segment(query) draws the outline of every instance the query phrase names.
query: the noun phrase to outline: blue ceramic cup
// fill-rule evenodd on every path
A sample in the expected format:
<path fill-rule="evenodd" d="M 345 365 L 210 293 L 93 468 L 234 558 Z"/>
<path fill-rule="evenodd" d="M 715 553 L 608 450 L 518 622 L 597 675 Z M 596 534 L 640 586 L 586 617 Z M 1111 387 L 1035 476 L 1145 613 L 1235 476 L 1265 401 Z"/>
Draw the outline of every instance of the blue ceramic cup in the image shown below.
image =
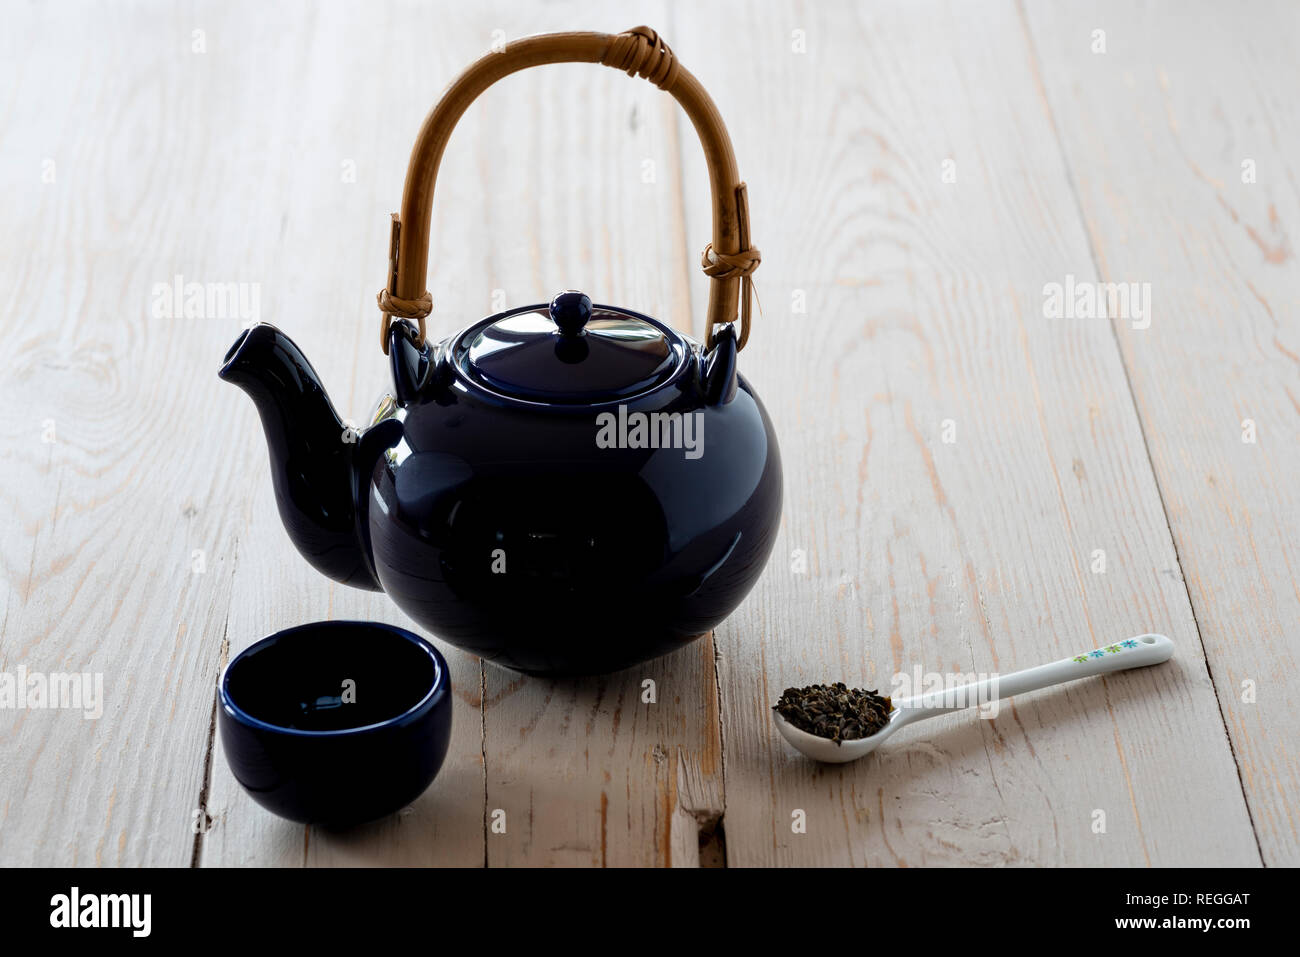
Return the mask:
<path fill-rule="evenodd" d="M 392 813 L 415 800 L 431 784 L 447 753 L 451 729 L 452 699 L 447 665 L 441 654 L 425 640 L 406 630 L 374 622 L 328 620 L 284 630 L 256 643 L 231 660 L 219 681 L 219 721 L 225 756 L 236 779 L 260 805 L 285 819 L 343 828 Z"/>

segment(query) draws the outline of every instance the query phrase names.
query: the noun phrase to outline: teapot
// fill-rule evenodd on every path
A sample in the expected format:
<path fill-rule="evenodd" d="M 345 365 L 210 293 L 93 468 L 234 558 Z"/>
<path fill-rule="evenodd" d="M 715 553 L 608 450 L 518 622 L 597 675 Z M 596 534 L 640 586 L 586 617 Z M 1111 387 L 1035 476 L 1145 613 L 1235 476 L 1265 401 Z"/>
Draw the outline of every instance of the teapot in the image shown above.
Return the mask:
<path fill-rule="evenodd" d="M 749 338 L 753 272 L 761 257 L 750 245 L 746 186 L 740 182 L 730 139 L 712 100 L 653 30 L 642 26 L 622 34 L 566 33 L 526 37 L 480 59 L 454 81 L 421 126 L 408 168 L 400 213 L 392 217 L 388 283 L 379 294 L 382 346 L 394 381 L 361 432 L 344 424 L 302 351 L 279 329 L 262 322 L 245 329 L 227 353 L 219 374 L 253 399 L 266 435 L 279 514 L 298 551 L 319 571 L 342 584 L 386 592 L 414 621 L 453 645 L 507 668 L 535 675 L 609 673 L 673 651 L 714 628 L 741 603 L 762 571 L 778 532 L 782 498 L 780 454 L 769 414 L 736 363 Z M 437 342 L 425 336 L 432 300 L 425 286 L 434 185 L 439 162 L 454 125 L 473 99 L 500 78 L 531 66 L 563 62 L 601 63 L 645 78 L 673 95 L 691 119 L 704 147 L 712 191 L 712 237 L 701 264 L 712 281 L 702 343 L 649 316 L 566 289 L 547 303 L 502 311 Z"/>

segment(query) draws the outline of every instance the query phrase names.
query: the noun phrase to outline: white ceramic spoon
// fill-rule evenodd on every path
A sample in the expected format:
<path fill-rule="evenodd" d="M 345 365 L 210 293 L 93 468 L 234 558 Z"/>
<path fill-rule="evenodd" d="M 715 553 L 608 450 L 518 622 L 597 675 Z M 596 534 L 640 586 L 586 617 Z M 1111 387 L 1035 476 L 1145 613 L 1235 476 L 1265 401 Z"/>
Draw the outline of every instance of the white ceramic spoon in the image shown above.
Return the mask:
<path fill-rule="evenodd" d="M 786 740 L 809 758 L 826 763 L 845 763 L 866 756 L 904 726 L 933 716 L 1083 678 L 1165 662 L 1173 656 L 1175 646 L 1167 637 L 1157 634 L 1143 634 L 1090 652 L 1002 676 L 992 677 L 955 688 L 896 701 L 887 725 L 868 738 L 845 741 L 840 744 L 798 729 L 773 711 L 777 727 Z"/>

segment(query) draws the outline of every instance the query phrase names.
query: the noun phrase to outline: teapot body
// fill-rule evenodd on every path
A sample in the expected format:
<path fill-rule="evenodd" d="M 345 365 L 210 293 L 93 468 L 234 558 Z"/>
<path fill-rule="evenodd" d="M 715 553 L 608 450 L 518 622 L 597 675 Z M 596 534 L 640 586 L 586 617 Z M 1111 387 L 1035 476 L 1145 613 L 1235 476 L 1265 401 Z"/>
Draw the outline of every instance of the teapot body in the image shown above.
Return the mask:
<path fill-rule="evenodd" d="M 615 671 L 673 651 L 714 628 L 741 603 L 763 569 L 778 532 L 782 495 L 780 455 L 769 415 L 747 381 L 732 369 L 729 394 L 709 400 L 703 349 L 681 336 L 687 353 L 673 376 L 648 392 L 604 402 L 547 405 L 496 394 L 459 378 L 420 393 L 381 401 L 371 432 L 385 432 L 385 448 L 358 489 L 374 576 L 400 608 L 439 638 L 500 665 L 531 674 L 589 674 Z M 435 349 L 447 362 L 467 332 Z"/>

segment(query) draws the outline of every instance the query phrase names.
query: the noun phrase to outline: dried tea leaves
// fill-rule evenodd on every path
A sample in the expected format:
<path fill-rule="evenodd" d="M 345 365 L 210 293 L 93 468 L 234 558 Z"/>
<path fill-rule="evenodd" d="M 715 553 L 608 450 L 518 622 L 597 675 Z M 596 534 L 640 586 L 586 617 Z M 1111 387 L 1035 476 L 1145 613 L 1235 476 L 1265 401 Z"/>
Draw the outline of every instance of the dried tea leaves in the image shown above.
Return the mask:
<path fill-rule="evenodd" d="M 783 719 L 802 731 L 834 741 L 837 745 L 846 740 L 856 740 L 872 736 L 887 724 L 892 710 L 891 699 L 872 690 L 850 689 L 842 681 L 829 685 L 812 685 L 802 688 L 787 688 L 773 708 Z"/>

